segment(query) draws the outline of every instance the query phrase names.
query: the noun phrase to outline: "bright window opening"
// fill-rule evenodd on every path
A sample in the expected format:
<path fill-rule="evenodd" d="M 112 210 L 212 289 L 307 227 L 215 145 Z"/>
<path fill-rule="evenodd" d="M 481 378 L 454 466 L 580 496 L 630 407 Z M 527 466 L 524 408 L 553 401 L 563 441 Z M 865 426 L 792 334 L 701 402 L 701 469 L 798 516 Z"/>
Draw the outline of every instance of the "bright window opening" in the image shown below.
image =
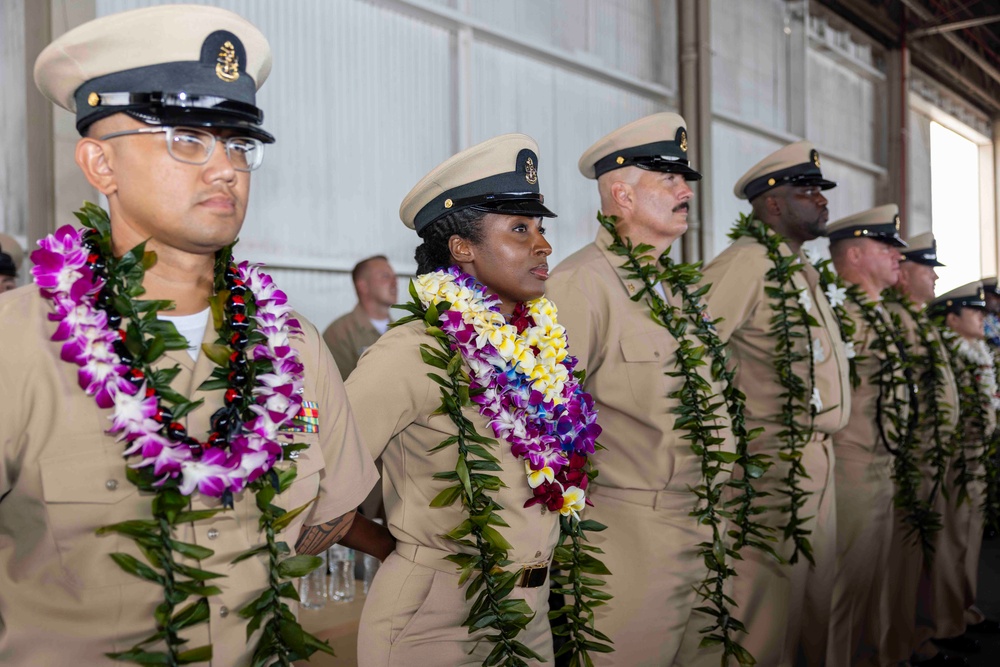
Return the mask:
<path fill-rule="evenodd" d="M 935 122 L 930 122 L 932 227 L 938 247 L 938 257 L 946 266 L 937 268 L 939 279 L 935 287 L 938 295 L 972 281 L 982 278 L 978 147 L 975 143 Z"/>

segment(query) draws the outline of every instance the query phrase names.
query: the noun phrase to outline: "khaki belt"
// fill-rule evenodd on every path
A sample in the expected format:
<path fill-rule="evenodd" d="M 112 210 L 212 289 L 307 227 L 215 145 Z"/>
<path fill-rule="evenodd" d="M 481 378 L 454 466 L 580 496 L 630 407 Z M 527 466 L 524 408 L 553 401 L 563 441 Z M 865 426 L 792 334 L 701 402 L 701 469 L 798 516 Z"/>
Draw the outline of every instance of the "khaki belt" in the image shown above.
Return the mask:
<path fill-rule="evenodd" d="M 445 559 L 446 556 L 453 555 L 453 552 L 407 543 L 397 542 L 396 551 L 400 556 L 416 564 L 449 574 L 458 576 L 460 568 L 454 563 Z M 549 567 L 549 560 L 522 564 L 512 563 L 507 566 L 508 570 L 520 570 L 520 574 L 516 581 L 515 586 L 525 588 L 535 588 L 544 584 L 547 578 Z"/>
<path fill-rule="evenodd" d="M 694 493 L 688 490 L 684 491 L 625 489 L 595 485 L 592 494 L 596 496 L 601 496 L 655 509 L 676 510 L 685 510 L 690 511 L 694 509 L 697 502 L 697 498 Z"/>

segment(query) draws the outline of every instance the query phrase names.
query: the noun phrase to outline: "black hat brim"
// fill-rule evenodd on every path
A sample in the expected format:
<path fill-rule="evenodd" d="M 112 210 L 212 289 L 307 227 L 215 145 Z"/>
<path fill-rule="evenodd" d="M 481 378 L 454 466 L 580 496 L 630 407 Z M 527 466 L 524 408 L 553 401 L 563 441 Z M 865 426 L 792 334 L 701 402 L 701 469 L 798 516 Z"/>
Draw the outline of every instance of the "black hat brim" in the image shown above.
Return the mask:
<path fill-rule="evenodd" d="M 904 253 L 905 258 L 906 256 L 906 261 L 927 266 L 936 267 L 942 267 L 946 265 L 936 260 L 928 260 L 922 259 L 917 257 L 915 253 L 913 257 L 912 257 Z"/>
<path fill-rule="evenodd" d="M 817 186 L 822 190 L 828 190 L 837 187 L 837 183 L 820 177 L 810 176 L 804 176 L 799 179 L 793 179 L 787 184 L 797 187 Z"/>
<path fill-rule="evenodd" d="M 650 171 L 654 171 L 664 173 L 678 173 L 684 175 L 685 179 L 689 181 L 697 181 L 702 179 L 702 174 L 688 165 L 676 162 L 672 162 L 667 160 L 645 160 L 643 161 L 636 161 L 631 165 Z"/>
<path fill-rule="evenodd" d="M 486 212 L 507 215 L 530 217 L 542 217 L 553 218 L 558 216 L 540 202 L 534 199 L 507 199 L 499 201 L 485 203 L 472 206 L 470 208 Z"/>
<path fill-rule="evenodd" d="M 125 112 L 144 122 L 167 126 L 180 126 L 199 127 L 222 130 L 230 130 L 249 137 L 257 139 L 266 144 L 275 143 L 275 137 L 252 122 L 224 113 L 213 111 L 185 109 L 160 109 L 153 113 L 138 109 L 131 109 Z"/>

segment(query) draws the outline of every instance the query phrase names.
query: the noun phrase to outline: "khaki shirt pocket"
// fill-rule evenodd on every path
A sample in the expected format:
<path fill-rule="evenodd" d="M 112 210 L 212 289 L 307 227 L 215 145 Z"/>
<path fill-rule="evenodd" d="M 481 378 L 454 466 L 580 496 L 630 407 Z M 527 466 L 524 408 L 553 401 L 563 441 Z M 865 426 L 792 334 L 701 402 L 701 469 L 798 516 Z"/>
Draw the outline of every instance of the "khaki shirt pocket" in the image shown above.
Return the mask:
<path fill-rule="evenodd" d="M 667 389 L 667 380 L 664 374 L 665 364 L 671 353 L 660 339 L 664 336 L 656 336 L 648 332 L 646 333 L 622 337 L 620 341 L 621 351 L 625 362 L 624 367 L 634 401 L 641 409 L 650 410 L 663 403 Z"/>
<path fill-rule="evenodd" d="M 132 540 L 113 533 L 99 536 L 95 532 L 101 527 L 128 520 L 150 517 L 149 504 L 126 478 L 126 462 L 118 454 L 98 449 L 40 462 L 43 493 L 49 528 L 58 550 L 61 565 L 81 589 L 135 583 L 137 579 L 121 570 L 109 556 L 113 553 L 122 551 L 139 555 Z"/>

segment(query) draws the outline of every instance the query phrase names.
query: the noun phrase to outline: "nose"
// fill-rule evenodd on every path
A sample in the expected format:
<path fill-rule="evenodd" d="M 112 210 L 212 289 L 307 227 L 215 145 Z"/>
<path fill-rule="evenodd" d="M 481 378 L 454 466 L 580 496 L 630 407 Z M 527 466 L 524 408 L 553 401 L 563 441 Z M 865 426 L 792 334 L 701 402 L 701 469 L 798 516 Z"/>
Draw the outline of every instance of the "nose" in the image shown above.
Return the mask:
<path fill-rule="evenodd" d="M 552 253 L 552 248 L 546 237 L 539 231 L 535 231 L 534 254 L 546 257 Z"/>
<path fill-rule="evenodd" d="M 693 191 L 688 181 L 684 179 L 679 189 L 678 199 L 682 202 L 688 201 L 693 195 Z"/>
<path fill-rule="evenodd" d="M 828 201 L 826 197 L 822 193 L 822 191 L 817 191 L 817 201 L 820 206 L 825 207 L 828 205 Z"/>
<path fill-rule="evenodd" d="M 217 180 L 221 180 L 228 183 L 234 183 L 237 177 L 237 171 L 233 166 L 227 154 L 223 138 L 218 138 L 215 145 L 212 153 L 204 168 L 205 179 L 210 182 Z"/>

